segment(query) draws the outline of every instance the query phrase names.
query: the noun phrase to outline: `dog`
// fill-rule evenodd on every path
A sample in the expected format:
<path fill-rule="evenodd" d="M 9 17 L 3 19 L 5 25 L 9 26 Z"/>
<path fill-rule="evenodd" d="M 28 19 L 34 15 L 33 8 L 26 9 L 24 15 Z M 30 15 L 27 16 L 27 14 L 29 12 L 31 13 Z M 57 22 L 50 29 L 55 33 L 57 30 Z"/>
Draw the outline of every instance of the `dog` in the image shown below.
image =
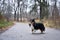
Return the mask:
<path fill-rule="evenodd" d="M 36 23 L 34 18 L 33 20 L 32 18 L 30 25 L 29 23 L 30 28 L 32 23 L 33 29 L 32 27 L 32 32 L 35 30 L 40 30 L 42 34 L 44 30 L 45 32 L 45 28 L 43 24 L 44 23 Z"/>

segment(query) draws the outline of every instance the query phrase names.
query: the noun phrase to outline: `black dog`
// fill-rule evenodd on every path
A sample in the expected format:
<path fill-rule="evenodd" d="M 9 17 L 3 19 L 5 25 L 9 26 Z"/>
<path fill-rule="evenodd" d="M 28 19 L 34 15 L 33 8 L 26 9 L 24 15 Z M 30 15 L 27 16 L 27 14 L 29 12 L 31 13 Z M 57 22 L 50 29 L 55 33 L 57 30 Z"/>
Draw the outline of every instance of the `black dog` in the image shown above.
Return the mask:
<path fill-rule="evenodd" d="M 31 25 L 32 24 L 34 28 L 33 30 L 32 28 L 32 32 L 33 32 L 35 28 L 35 30 L 38 30 L 38 28 L 41 32 L 42 34 L 44 30 L 45 32 L 45 28 L 43 24 L 41 23 L 36 23 L 34 19 L 32 19 L 31 22 L 31 24 L 29 24 L 30 27 Z"/>

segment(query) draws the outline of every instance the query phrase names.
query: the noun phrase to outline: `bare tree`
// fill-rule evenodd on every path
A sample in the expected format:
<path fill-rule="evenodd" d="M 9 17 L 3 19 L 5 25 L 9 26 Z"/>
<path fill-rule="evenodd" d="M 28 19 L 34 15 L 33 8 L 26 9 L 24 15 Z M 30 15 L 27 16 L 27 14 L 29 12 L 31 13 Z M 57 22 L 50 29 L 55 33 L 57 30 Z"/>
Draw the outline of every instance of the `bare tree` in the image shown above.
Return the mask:
<path fill-rule="evenodd" d="M 16 21 L 17 15 L 17 8 L 15 0 L 13 6 L 14 4 L 14 21 Z M 17 1 L 18 0 L 16 0 L 16 1 Z"/>
<path fill-rule="evenodd" d="M 57 22 L 56 22 L 58 18 L 59 20 L 59 12 L 57 6 L 57 0 L 53 0 L 54 2 L 54 7 L 53 5 L 54 8 L 52 14 L 52 18 L 55 23 L 55 27 L 56 25 L 57 26 Z M 57 27 L 56 27 L 56 28 L 57 28 Z"/>
<path fill-rule="evenodd" d="M 54 0 L 54 2 L 55 2 L 53 7 L 54 7 L 52 14 L 52 15 L 54 18 L 58 18 L 59 14 L 59 13 L 56 3 L 57 5 L 57 0 Z"/>

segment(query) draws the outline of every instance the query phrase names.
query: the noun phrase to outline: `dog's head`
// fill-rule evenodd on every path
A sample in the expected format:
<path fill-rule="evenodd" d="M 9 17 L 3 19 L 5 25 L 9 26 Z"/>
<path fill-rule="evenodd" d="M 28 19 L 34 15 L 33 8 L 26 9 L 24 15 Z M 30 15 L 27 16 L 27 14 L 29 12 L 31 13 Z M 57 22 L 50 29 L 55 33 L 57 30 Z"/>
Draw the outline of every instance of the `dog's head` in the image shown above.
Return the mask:
<path fill-rule="evenodd" d="M 35 19 L 31 19 L 29 25 L 30 26 L 34 24 L 35 23 Z"/>

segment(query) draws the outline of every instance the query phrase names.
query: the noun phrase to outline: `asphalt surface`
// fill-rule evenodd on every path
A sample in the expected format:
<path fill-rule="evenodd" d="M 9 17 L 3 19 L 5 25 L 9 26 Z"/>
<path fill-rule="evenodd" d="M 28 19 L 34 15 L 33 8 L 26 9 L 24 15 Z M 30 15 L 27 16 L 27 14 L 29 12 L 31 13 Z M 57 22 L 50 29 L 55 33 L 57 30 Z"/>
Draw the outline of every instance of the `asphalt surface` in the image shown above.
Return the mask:
<path fill-rule="evenodd" d="M 40 34 L 42 33 L 38 30 L 32 34 L 31 29 L 31 27 L 29 27 L 28 23 L 16 23 L 16 24 L 6 31 L 0 34 L 0 40 L 60 40 L 60 30 L 55 29 L 51 28 L 46 28 L 45 32 L 42 34 Z"/>

